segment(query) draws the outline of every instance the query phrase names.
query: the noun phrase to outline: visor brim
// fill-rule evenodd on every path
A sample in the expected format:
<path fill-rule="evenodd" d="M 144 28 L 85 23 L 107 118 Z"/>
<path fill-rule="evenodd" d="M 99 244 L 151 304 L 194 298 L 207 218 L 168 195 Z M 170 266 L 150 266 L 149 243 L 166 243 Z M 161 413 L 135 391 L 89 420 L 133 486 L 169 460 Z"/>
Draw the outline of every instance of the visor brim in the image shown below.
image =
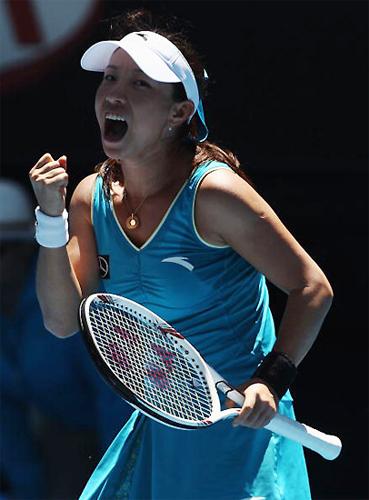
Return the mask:
<path fill-rule="evenodd" d="M 90 71 L 104 72 L 109 63 L 114 52 L 119 48 L 125 51 L 145 74 L 156 81 L 164 83 L 177 83 L 181 81 L 179 77 L 171 70 L 159 56 L 144 46 L 137 45 L 133 46 L 124 39 L 120 41 L 111 40 L 98 42 L 89 48 L 83 55 L 81 61 L 81 65 L 83 69 Z"/>

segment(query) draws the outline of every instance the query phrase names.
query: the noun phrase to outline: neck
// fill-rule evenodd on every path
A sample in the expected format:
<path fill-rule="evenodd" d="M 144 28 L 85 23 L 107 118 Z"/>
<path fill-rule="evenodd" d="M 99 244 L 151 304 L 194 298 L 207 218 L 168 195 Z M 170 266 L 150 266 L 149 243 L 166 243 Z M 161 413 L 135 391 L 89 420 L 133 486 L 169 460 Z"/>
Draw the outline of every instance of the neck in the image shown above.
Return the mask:
<path fill-rule="evenodd" d="M 124 181 L 125 190 L 129 195 L 131 200 L 135 200 L 139 201 L 143 198 L 152 196 L 164 190 L 172 187 L 176 188 L 181 185 L 189 176 L 192 170 L 192 155 L 186 153 L 174 151 L 152 154 L 148 157 L 135 160 L 126 159 L 120 162 Z"/>

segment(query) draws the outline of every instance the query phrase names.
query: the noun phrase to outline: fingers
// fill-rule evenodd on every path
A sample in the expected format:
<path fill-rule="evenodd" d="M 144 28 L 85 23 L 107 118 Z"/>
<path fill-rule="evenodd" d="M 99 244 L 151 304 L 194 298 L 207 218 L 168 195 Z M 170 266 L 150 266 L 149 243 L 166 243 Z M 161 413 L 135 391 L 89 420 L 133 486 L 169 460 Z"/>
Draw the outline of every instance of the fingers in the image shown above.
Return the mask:
<path fill-rule="evenodd" d="M 54 160 L 50 154 L 46 152 L 46 154 L 42 156 L 30 171 L 30 177 L 33 179 L 39 176 L 46 174 L 46 173 L 58 168 L 62 169 L 66 172 L 67 160 L 65 155 L 61 156 L 58 160 Z"/>
<path fill-rule="evenodd" d="M 67 166 L 67 157 L 64 155 L 55 160 L 50 153 L 46 153 L 39 159 L 29 173 L 31 183 L 41 210 L 47 214 L 52 216 L 59 215 L 63 212 L 65 205 L 66 188 L 68 184 L 68 175 L 66 170 Z"/>
<path fill-rule="evenodd" d="M 54 160 L 50 153 L 45 153 L 38 161 L 35 166 L 35 167 L 42 166 L 44 164 L 49 162 L 54 161 Z"/>
<path fill-rule="evenodd" d="M 59 163 L 66 171 L 67 165 L 67 157 L 64 155 L 60 157 L 57 161 L 59 161 Z"/>
<path fill-rule="evenodd" d="M 68 177 L 64 169 L 56 165 L 53 166 L 53 167 L 42 169 L 39 171 L 35 171 L 31 176 L 31 181 L 38 182 L 43 182 L 47 185 L 52 185 L 54 181 L 55 183 L 62 179 L 67 180 Z"/>
<path fill-rule="evenodd" d="M 49 161 L 45 163 L 40 160 L 30 172 L 30 178 L 32 183 L 38 183 L 56 190 L 62 187 L 66 187 L 68 183 L 68 175 L 65 168 L 66 163 L 66 159 L 64 156 L 64 160 Z"/>
<path fill-rule="evenodd" d="M 246 406 L 241 410 L 240 414 L 232 423 L 233 427 L 244 426 L 255 428 L 261 428 L 268 424 L 272 419 L 276 413 L 272 409 L 267 407 L 257 405 L 253 407 L 251 406 Z"/>
<path fill-rule="evenodd" d="M 36 163 L 32 169 L 31 168 L 30 174 L 37 170 L 41 168 L 45 165 L 49 163 L 54 161 L 54 160 L 50 153 L 45 153 Z"/>
<path fill-rule="evenodd" d="M 259 383 L 251 384 L 244 392 L 245 396 L 245 401 L 238 417 L 233 420 L 232 425 L 236 427 L 239 426 L 245 426 L 255 428 L 261 428 L 268 424 L 272 419 L 276 413 L 277 409 L 277 402 L 274 395 L 270 392 L 267 386 Z"/>

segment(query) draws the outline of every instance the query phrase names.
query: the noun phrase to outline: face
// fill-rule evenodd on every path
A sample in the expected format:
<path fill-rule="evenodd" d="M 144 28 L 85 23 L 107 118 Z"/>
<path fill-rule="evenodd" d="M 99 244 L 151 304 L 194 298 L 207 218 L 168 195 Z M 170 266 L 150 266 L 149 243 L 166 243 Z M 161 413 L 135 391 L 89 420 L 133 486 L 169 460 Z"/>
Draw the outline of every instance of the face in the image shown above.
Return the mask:
<path fill-rule="evenodd" d="M 171 114 L 175 105 L 172 96 L 173 91 L 172 84 L 156 82 L 142 72 L 126 52 L 121 49 L 117 49 L 112 56 L 109 64 L 104 73 L 103 79 L 96 93 L 95 106 L 95 111 L 100 128 L 103 148 L 108 157 L 116 159 L 140 159 L 166 146 Z"/>

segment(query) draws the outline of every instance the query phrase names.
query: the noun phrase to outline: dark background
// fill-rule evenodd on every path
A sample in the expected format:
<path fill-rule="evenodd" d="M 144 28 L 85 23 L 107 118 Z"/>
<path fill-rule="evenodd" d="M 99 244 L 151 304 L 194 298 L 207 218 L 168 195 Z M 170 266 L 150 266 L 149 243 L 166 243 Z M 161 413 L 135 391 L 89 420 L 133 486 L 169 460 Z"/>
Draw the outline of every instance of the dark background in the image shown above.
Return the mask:
<path fill-rule="evenodd" d="M 335 462 L 329 462 L 310 452 L 306 451 L 314 499 L 368 500 L 368 450 L 367 294 L 367 3 L 363 1 L 207 1 L 125 2 L 116 0 L 101 2 L 100 19 L 121 13 L 125 8 L 148 6 L 154 11 L 187 19 L 189 35 L 204 56 L 211 83 L 208 99 L 205 106 L 211 139 L 233 150 L 261 193 L 277 212 L 286 225 L 327 274 L 335 292 L 335 300 L 318 340 L 300 367 L 300 374 L 293 388 L 297 415 L 300 420 L 343 438 L 343 452 Z M 84 37 L 66 49 L 50 70 L 24 87 L 6 93 L 2 99 L 1 128 L 2 174 L 28 185 L 27 172 L 46 150 L 56 157 L 67 153 L 72 189 L 103 157 L 93 110 L 94 91 L 100 76 L 80 70 L 79 59 L 84 49 L 104 36 L 102 26 L 94 25 Z M 285 298 L 271 287 L 271 299 L 276 321 L 280 318 Z"/>

